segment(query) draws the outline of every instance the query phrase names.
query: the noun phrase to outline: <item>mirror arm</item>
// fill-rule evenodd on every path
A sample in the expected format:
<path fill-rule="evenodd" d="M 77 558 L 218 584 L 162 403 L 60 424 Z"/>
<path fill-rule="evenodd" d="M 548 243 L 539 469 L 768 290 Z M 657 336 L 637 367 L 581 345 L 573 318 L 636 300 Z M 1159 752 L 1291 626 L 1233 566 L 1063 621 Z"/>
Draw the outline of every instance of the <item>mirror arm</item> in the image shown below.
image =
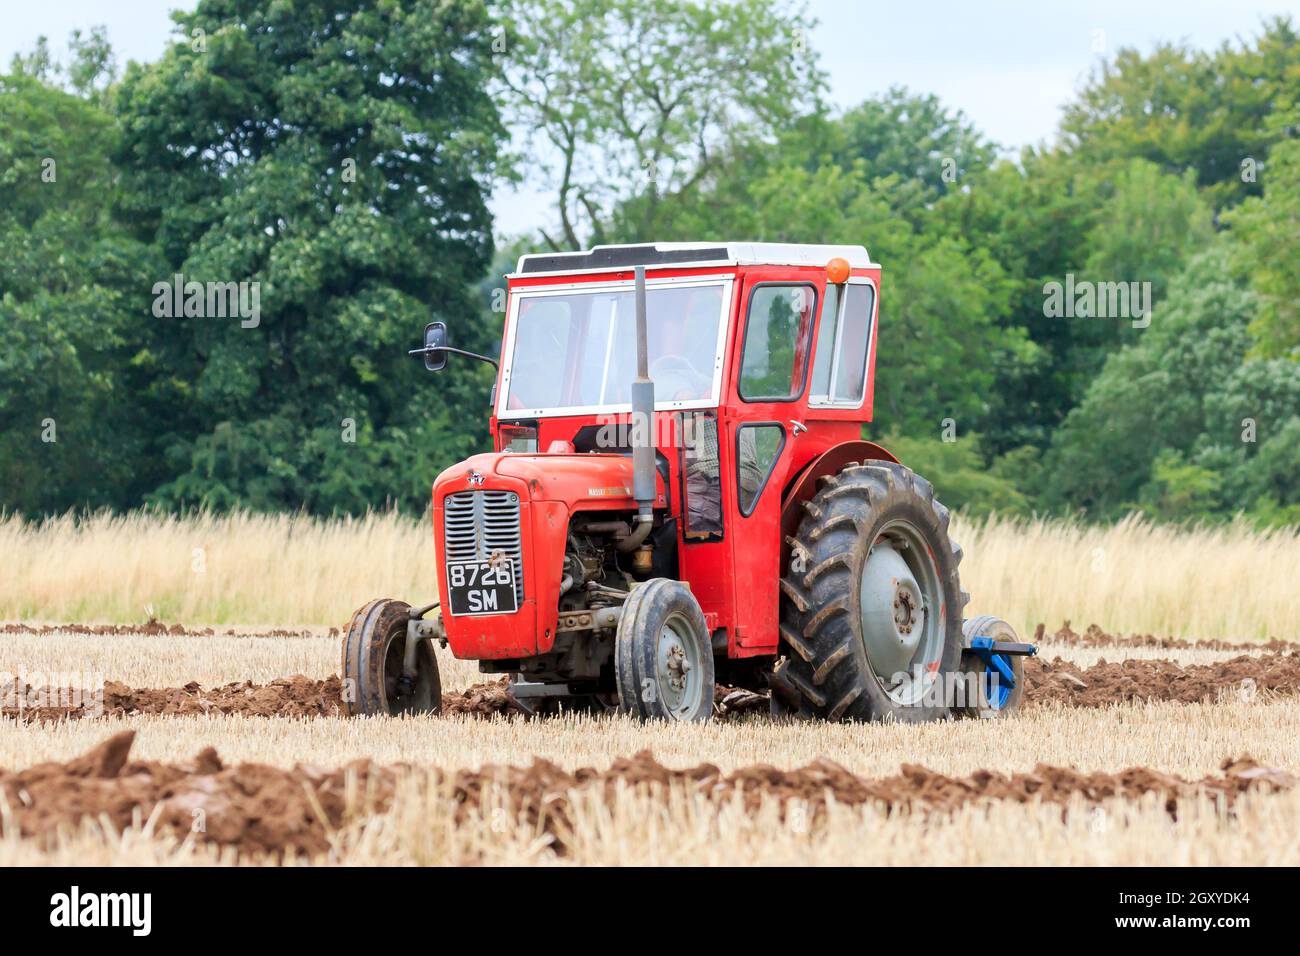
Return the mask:
<path fill-rule="evenodd" d="M 447 346 L 430 346 L 407 351 L 409 355 L 423 355 L 431 353 L 442 352 L 460 355 L 486 362 L 492 365 L 494 369 L 499 370 L 499 364 L 495 359 L 473 352 Z"/>

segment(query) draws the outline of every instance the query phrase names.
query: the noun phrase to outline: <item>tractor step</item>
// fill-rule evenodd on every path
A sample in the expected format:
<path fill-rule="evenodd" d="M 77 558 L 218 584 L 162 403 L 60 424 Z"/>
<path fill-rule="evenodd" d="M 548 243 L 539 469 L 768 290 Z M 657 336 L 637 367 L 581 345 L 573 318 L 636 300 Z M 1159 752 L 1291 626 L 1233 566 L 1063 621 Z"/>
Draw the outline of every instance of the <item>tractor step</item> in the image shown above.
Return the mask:
<path fill-rule="evenodd" d="M 555 682 L 527 681 L 515 679 L 509 684 L 507 689 L 513 706 L 523 713 L 532 716 L 553 711 L 556 706 L 566 702 L 572 707 L 592 706 L 598 711 L 609 709 L 598 696 L 596 687 L 590 682 Z"/>
<path fill-rule="evenodd" d="M 560 698 L 578 696 L 580 692 L 568 683 L 551 683 L 520 681 L 516 680 L 510 683 L 508 689 L 511 696 L 520 701 L 541 698 Z"/>

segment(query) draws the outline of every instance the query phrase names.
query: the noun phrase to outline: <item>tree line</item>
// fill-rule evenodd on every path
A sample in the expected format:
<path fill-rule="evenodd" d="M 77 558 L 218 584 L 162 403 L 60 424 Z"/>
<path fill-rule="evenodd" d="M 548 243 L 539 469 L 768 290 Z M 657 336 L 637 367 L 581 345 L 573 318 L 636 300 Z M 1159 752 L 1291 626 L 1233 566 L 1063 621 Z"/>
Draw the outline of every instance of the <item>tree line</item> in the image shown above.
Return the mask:
<path fill-rule="evenodd" d="M 159 61 L 119 68 L 101 30 L 74 35 L 61 59 L 43 42 L 0 79 L 0 507 L 32 515 L 84 508 L 302 509 L 327 515 L 389 505 L 420 512 L 436 471 L 485 446 L 489 369 L 455 362 L 434 382 L 406 354 L 431 316 L 450 320 L 458 346 L 491 353 L 501 332 L 500 279 L 519 252 L 612 242 L 710 240 L 864 243 L 883 268 L 875 421 L 864 429 L 934 481 L 947 502 L 973 512 L 1052 513 L 1107 521 L 1136 510 L 1164 520 L 1300 521 L 1300 41 L 1289 19 L 1262 21 L 1253 37 L 1205 53 L 1173 42 L 1105 59 L 1065 108 L 1054 140 L 1009 154 L 933 95 L 897 88 L 840 111 L 831 107 L 805 13 L 775 0 L 525 0 L 438 2 L 201 0 L 193 13 L 175 13 L 176 36 Z M 532 235 L 495 237 L 487 199 L 513 182 L 545 183 L 553 211 Z M 237 316 L 184 306 L 226 288 Z M 243 283 L 256 288 L 256 319 L 234 292 Z"/>

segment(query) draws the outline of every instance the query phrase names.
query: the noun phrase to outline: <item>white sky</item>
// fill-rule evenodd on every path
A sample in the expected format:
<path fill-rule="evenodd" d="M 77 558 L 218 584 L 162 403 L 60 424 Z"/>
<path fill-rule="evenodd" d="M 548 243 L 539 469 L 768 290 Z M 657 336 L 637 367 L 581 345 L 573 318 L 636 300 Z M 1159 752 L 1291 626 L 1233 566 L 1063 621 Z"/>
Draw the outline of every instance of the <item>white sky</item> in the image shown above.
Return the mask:
<path fill-rule="evenodd" d="M 1300 25 L 1300 0 L 1099 0 L 1065 3 L 1048 0 L 887 0 L 808 0 L 809 11 L 821 22 L 810 39 L 830 77 L 830 101 L 843 109 L 897 84 L 936 94 L 948 105 L 962 109 L 988 137 L 1011 149 L 1052 138 L 1060 109 L 1103 56 L 1127 45 L 1146 51 L 1158 40 L 1182 40 L 1204 49 L 1255 35 L 1265 16 L 1289 13 Z M 194 7 L 194 0 L 0 0 L 0 65 L 6 67 L 13 53 L 29 51 L 39 35 L 47 35 L 59 55 L 71 30 L 104 24 L 120 61 L 156 59 L 170 33 L 169 9 Z M 498 232 L 511 235 L 544 223 L 547 218 L 546 196 L 500 190 L 492 201 Z"/>

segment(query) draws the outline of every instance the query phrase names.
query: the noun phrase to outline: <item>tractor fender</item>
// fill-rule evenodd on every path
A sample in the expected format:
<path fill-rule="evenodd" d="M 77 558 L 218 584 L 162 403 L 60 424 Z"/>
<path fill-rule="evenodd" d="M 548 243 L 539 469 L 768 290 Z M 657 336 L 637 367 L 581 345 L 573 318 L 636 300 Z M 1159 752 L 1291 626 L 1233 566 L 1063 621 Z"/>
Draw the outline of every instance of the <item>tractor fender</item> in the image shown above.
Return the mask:
<path fill-rule="evenodd" d="M 837 474 L 846 464 L 868 460 L 880 460 L 899 463 L 899 459 L 881 445 L 865 440 L 851 440 L 831 447 L 805 465 L 787 485 L 782 499 L 781 524 L 781 568 L 786 566 L 790 546 L 787 542 L 796 534 L 803 512 L 802 503 L 811 499 L 816 492 L 817 479 L 824 475 Z"/>

